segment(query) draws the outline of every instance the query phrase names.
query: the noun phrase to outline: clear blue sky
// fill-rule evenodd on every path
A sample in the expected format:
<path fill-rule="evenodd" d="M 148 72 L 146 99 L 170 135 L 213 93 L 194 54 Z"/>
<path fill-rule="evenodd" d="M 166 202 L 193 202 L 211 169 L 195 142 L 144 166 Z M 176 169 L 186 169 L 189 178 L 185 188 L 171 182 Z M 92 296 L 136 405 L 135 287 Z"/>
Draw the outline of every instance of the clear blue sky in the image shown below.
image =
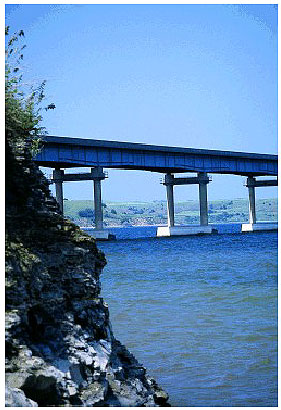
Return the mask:
<path fill-rule="evenodd" d="M 60 135 L 76 137 L 138 142 L 163 145 L 268 153 L 277 153 L 277 5 L 38 5 L 6 5 L 6 22 L 12 31 L 23 29 L 25 33 L 24 78 L 27 83 L 37 83 L 47 79 L 46 93 L 47 103 L 54 102 L 57 109 L 44 112 L 44 125 L 50 135 Z M 103 195 L 105 200 L 150 200 L 165 199 L 165 188 L 158 182 L 162 175 L 143 172 L 109 170 L 109 179 L 103 183 Z M 247 197 L 247 190 L 243 185 L 245 178 L 232 176 L 213 176 L 213 182 L 209 184 L 208 194 L 210 199 Z M 92 199 L 92 186 L 90 182 L 64 184 L 64 196 L 70 199 Z M 199 190 L 193 186 L 175 188 L 175 200 L 197 199 Z M 276 188 L 259 188 L 256 197 L 273 197 L 277 195 Z"/>

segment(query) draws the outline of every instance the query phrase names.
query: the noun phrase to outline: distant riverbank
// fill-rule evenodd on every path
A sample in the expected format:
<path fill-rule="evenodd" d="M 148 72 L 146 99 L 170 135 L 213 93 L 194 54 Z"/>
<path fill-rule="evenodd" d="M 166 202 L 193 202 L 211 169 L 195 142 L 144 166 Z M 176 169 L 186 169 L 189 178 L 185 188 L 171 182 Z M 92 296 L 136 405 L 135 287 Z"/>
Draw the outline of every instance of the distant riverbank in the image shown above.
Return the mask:
<path fill-rule="evenodd" d="M 159 226 L 167 224 L 167 220 L 166 201 L 154 201 L 150 202 L 103 202 L 104 226 L 112 228 L 136 226 Z M 213 224 L 232 223 L 246 223 L 248 220 L 248 199 L 236 199 L 234 200 L 225 200 L 209 201 L 208 206 L 208 215 L 209 223 Z M 93 201 L 89 200 L 64 200 L 64 214 L 77 224 L 84 227 L 90 227 L 94 225 L 94 208 Z M 199 205 L 198 201 L 192 200 L 193 201 L 179 202 L 175 203 L 175 223 L 179 225 L 199 224 Z M 261 222 L 273 222 L 277 221 L 278 209 L 277 197 L 270 199 L 256 199 L 257 220 Z"/>

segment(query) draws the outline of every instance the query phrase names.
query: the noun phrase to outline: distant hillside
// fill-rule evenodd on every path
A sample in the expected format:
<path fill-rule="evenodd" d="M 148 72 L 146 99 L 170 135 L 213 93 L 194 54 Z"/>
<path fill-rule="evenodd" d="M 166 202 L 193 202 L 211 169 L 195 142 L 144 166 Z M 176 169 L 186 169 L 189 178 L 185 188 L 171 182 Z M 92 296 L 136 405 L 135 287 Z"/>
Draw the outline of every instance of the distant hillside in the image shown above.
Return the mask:
<path fill-rule="evenodd" d="M 135 226 L 148 225 L 159 225 L 167 223 L 167 218 L 166 201 L 155 201 L 151 202 L 107 202 L 103 204 L 104 212 L 104 220 L 105 226 L 122 226 L 131 225 Z M 237 199 L 235 200 L 225 200 L 209 201 L 208 205 L 209 223 L 215 223 L 248 222 L 248 203 L 247 199 Z M 89 200 L 64 200 L 64 214 L 76 223 L 82 226 L 92 225 L 94 221 L 94 210 L 93 201 Z M 175 203 L 175 224 L 199 224 L 199 201 L 191 200 L 192 201 L 180 202 Z M 257 217 L 258 221 L 277 221 L 277 198 L 272 199 L 260 199 L 256 201 Z"/>

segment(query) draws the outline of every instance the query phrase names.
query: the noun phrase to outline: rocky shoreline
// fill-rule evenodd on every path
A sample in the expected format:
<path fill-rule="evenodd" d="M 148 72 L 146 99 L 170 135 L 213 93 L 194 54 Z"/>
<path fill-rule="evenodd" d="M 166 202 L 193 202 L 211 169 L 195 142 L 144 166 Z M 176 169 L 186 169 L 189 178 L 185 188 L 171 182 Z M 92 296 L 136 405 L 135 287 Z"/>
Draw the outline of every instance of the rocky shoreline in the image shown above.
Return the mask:
<path fill-rule="evenodd" d="M 168 396 L 146 372 L 145 368 L 136 359 L 114 336 L 110 324 L 108 306 L 100 296 L 100 276 L 106 263 L 105 256 L 97 248 L 94 240 L 81 231 L 76 225 L 65 219 L 59 214 L 56 201 L 51 197 L 47 181 L 36 165 L 32 162 L 29 143 L 13 144 L 9 141 L 7 145 L 6 168 L 6 343 L 6 407 L 50 406 L 168 406 Z"/>

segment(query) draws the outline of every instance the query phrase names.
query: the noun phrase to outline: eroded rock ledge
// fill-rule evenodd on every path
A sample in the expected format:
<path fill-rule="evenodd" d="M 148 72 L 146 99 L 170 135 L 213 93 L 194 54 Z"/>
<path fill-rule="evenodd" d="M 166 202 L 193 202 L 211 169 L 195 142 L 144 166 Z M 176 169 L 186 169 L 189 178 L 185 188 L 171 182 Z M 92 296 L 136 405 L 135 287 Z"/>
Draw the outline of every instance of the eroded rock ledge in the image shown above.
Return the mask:
<path fill-rule="evenodd" d="M 106 262 L 104 256 L 97 248 L 93 239 L 85 234 L 77 227 L 59 215 L 56 203 L 50 195 L 47 182 L 43 175 L 31 160 L 28 144 L 14 146 L 9 143 L 7 147 L 6 214 L 6 406 L 167 406 L 168 395 L 156 384 L 155 380 L 146 375 L 146 370 L 122 344 L 114 338 L 110 325 L 108 307 L 100 296 L 100 275 Z"/>

